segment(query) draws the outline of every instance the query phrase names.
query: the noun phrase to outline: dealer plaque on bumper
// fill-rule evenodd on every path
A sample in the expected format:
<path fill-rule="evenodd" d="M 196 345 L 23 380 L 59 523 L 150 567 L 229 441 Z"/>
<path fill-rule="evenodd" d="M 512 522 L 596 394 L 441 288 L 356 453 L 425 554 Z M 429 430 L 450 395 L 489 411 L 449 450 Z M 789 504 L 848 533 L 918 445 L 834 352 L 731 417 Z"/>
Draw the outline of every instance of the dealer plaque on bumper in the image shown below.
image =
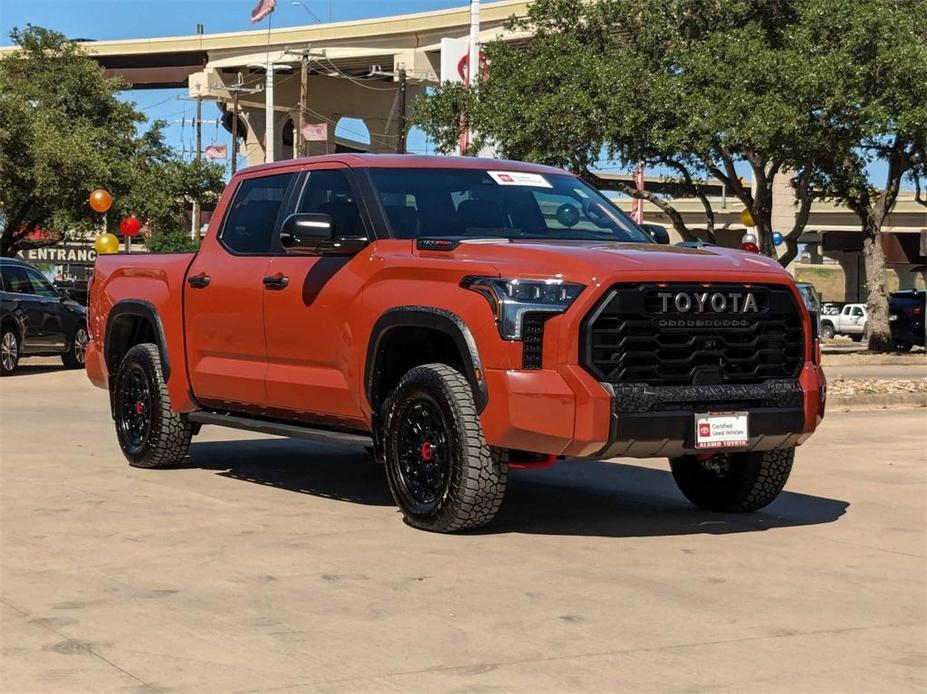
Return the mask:
<path fill-rule="evenodd" d="M 695 448 L 719 448 L 742 447 L 748 445 L 749 441 L 748 424 L 749 412 L 718 412 L 695 414 Z"/>

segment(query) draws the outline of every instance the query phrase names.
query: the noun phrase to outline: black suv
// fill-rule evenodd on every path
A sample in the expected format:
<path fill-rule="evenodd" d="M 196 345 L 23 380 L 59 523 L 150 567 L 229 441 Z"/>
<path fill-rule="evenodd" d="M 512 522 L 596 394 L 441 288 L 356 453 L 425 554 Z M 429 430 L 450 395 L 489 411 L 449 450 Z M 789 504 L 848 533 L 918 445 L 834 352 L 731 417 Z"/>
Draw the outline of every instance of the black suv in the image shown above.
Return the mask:
<path fill-rule="evenodd" d="M 5 376 L 13 373 L 21 357 L 59 355 L 67 368 L 83 368 L 86 346 L 88 339 L 86 316 L 86 309 L 57 290 L 37 269 L 26 263 L 13 258 L 0 258 L 0 375 Z"/>
<path fill-rule="evenodd" d="M 892 340 L 897 351 L 908 351 L 915 345 L 925 346 L 925 314 L 927 293 L 923 290 L 903 290 L 891 294 L 889 300 L 889 317 Z"/>

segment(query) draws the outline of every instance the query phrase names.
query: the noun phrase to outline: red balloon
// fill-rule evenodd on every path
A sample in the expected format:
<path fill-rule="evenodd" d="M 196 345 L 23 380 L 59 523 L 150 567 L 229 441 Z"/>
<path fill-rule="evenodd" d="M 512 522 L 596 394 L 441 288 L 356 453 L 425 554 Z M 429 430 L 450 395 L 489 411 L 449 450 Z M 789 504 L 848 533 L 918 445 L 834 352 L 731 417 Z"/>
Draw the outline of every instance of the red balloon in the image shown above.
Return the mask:
<path fill-rule="evenodd" d="M 137 218 L 133 216 L 130 216 L 122 219 L 119 226 L 121 233 L 127 237 L 133 237 L 139 234 L 141 228 L 141 224 Z"/>

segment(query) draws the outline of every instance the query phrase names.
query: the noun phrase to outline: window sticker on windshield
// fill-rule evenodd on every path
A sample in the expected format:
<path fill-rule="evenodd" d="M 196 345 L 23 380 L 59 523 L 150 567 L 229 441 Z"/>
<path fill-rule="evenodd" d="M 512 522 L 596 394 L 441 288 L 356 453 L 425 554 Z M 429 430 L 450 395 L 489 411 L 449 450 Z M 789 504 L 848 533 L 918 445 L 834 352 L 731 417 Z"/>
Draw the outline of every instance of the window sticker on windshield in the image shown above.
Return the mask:
<path fill-rule="evenodd" d="M 554 187 L 541 175 L 534 173 L 507 171 L 487 171 L 488 175 L 490 175 L 497 184 L 502 185 L 526 186 L 548 188 Z"/>

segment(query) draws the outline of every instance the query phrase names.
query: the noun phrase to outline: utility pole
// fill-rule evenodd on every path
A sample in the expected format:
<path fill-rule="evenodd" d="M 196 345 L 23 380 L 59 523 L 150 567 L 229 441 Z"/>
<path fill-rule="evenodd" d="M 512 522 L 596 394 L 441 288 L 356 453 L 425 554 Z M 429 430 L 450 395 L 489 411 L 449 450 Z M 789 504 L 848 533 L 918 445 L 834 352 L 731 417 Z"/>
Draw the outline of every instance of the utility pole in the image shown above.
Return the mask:
<path fill-rule="evenodd" d="M 200 162 L 202 158 L 202 93 L 198 90 L 196 98 L 195 125 L 196 141 L 195 150 L 195 161 Z M 193 206 L 191 224 L 191 239 L 198 244 L 199 240 L 199 232 L 201 224 L 201 212 L 199 200 L 193 200 Z M 196 29 L 197 36 L 204 33 L 204 24 L 197 24 Z"/>
<path fill-rule="evenodd" d="M 308 51 L 303 51 L 300 60 L 300 100 L 297 132 L 294 141 L 294 151 L 299 152 L 294 157 L 306 156 L 306 145 L 303 134 L 303 128 L 306 123 L 308 104 L 308 72 L 309 56 Z"/>
<path fill-rule="evenodd" d="M 303 126 L 308 123 L 309 113 L 308 107 L 309 93 L 309 69 L 310 61 L 314 58 L 320 58 L 325 56 L 324 51 L 314 52 L 309 46 L 300 50 L 285 49 L 284 53 L 288 55 L 299 56 L 300 60 L 300 97 L 296 133 L 294 139 L 294 158 L 306 155 L 306 141 L 303 135 Z"/>
<path fill-rule="evenodd" d="M 398 99 L 399 117 L 398 123 L 399 127 L 399 132 L 397 144 L 397 153 L 405 154 L 407 149 L 406 140 L 407 118 L 407 76 L 405 68 L 398 71 L 399 91 Z"/>

